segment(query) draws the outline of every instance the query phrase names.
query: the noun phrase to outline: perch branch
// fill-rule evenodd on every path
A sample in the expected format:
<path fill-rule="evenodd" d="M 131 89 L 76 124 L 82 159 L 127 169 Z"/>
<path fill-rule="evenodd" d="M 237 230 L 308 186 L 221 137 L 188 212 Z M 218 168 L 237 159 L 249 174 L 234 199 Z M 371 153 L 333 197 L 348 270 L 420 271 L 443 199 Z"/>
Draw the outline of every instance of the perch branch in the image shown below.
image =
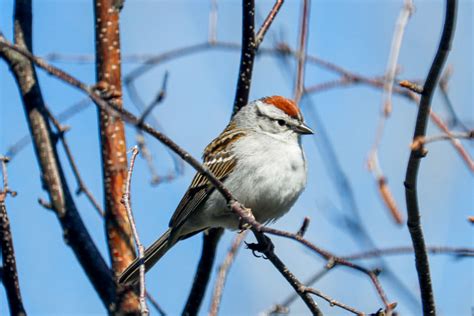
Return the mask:
<path fill-rule="evenodd" d="M 252 230 L 259 244 L 248 244 L 249 248 L 254 251 L 258 251 L 264 254 L 265 258 L 269 260 L 288 282 L 292 286 L 295 291 L 301 298 L 313 315 L 322 315 L 322 313 L 317 305 L 309 294 L 305 291 L 305 287 L 297 278 L 279 258 L 274 251 L 274 246 L 270 238 L 264 235 L 264 234 L 254 227 L 253 226 Z"/>

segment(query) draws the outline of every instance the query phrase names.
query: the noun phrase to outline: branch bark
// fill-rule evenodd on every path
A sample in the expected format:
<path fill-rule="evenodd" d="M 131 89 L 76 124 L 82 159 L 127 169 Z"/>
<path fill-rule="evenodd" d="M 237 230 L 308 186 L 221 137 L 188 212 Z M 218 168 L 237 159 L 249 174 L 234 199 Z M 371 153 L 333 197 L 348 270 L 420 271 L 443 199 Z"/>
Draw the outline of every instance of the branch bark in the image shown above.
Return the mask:
<path fill-rule="evenodd" d="M 0 161 L 2 168 L 4 183 L 2 190 L 0 190 L 0 245 L 2 256 L 2 276 L 1 281 L 4 285 L 7 296 L 8 303 L 11 315 L 16 315 L 21 316 L 26 314 L 21 295 L 20 287 L 17 270 L 15 253 L 13 245 L 13 239 L 10 227 L 9 219 L 5 202 L 6 196 L 10 194 L 14 195 L 13 191 L 10 191 L 8 187 L 6 164 L 9 159 L 0 155 Z"/>
<path fill-rule="evenodd" d="M 422 301 L 423 311 L 424 315 L 435 315 L 436 311 L 427 252 L 420 219 L 420 213 L 418 201 L 417 184 L 417 180 L 418 172 L 421 160 L 426 154 L 424 147 L 422 145 L 420 148 L 411 150 L 405 178 L 405 191 L 408 217 L 408 221 L 407 225 L 410 233 L 415 253 L 415 260 Z M 426 134 L 428 117 L 430 113 L 431 104 L 431 100 L 442 70 L 444 64 L 450 49 L 455 27 L 456 13 L 456 0 L 447 0 L 445 18 L 442 35 L 438 49 L 424 85 L 416 122 L 415 130 L 413 138 L 413 142 Z"/>
<path fill-rule="evenodd" d="M 126 210 L 121 201 L 127 175 L 127 164 L 125 134 L 123 121 L 118 117 L 112 115 L 100 108 L 98 112 L 100 131 L 101 150 L 105 209 L 105 221 L 107 242 L 113 270 L 116 277 L 134 260 L 135 255 L 130 225 Z M 122 104 L 121 64 L 119 18 L 120 10 L 115 4 L 115 0 L 95 0 L 96 62 L 96 69 L 97 87 L 110 102 L 121 108 Z M 128 288 L 117 288 L 117 312 L 126 313 L 140 313 L 138 299 L 133 287 Z"/>
<path fill-rule="evenodd" d="M 132 156 L 130 162 L 130 166 L 128 172 L 124 191 L 122 201 L 126 209 L 128 218 L 130 223 L 134 238 L 138 254 L 139 259 L 141 262 L 139 270 L 139 296 L 140 312 L 142 316 L 149 316 L 149 310 L 146 301 L 145 269 L 144 258 L 144 253 L 145 249 L 140 240 L 138 232 L 136 226 L 131 206 L 131 179 L 136 158 L 139 153 L 138 147 L 136 145 L 132 150 Z"/>
<path fill-rule="evenodd" d="M 236 114 L 240 109 L 248 103 L 250 89 L 253 69 L 253 65 L 256 53 L 255 30 L 255 5 L 254 0 L 242 0 L 242 34 L 241 57 L 238 76 L 236 93 L 234 101 L 232 116 Z"/>
<path fill-rule="evenodd" d="M 292 286 L 295 291 L 301 298 L 304 302 L 313 315 L 323 315 L 321 311 L 308 292 L 306 292 L 306 288 L 286 266 L 279 258 L 274 252 L 274 246 L 270 238 L 266 236 L 255 228 L 252 228 L 254 234 L 258 242 L 258 251 L 264 254 L 267 259 L 269 260 L 288 282 Z"/>

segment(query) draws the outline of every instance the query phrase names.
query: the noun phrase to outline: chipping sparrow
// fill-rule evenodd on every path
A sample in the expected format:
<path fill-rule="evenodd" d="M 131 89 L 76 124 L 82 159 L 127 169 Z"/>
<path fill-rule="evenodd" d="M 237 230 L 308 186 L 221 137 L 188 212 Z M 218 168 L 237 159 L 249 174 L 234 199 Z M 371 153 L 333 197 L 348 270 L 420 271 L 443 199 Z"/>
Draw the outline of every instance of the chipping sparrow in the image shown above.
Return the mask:
<path fill-rule="evenodd" d="M 305 125 L 300 111 L 294 102 L 281 96 L 273 96 L 260 99 L 246 105 L 234 116 L 224 131 L 206 147 L 203 157 L 204 163 L 216 177 L 220 179 L 240 203 L 251 209 L 257 221 L 264 223 L 276 220 L 289 210 L 305 187 L 307 174 L 305 159 L 300 140 L 300 135 L 313 133 L 311 129 Z M 230 211 L 225 200 L 203 175 L 197 173 L 171 219 L 168 230 L 145 251 L 144 261 L 146 270 L 150 269 L 169 249 L 179 241 L 211 227 L 222 227 L 234 230 L 239 229 L 239 217 Z M 139 273 L 139 261 L 135 260 L 122 274 L 119 279 L 120 283 L 132 283 L 137 280 Z"/>

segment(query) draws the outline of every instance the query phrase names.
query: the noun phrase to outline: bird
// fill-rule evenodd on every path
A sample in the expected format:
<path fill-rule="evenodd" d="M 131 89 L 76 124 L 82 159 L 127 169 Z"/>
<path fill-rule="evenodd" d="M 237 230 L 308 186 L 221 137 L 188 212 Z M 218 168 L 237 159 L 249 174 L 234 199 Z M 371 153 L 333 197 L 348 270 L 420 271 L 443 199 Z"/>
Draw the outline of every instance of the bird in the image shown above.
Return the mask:
<path fill-rule="evenodd" d="M 313 134 L 313 130 L 306 125 L 299 107 L 293 100 L 280 96 L 269 96 L 251 102 L 241 108 L 233 117 L 223 132 L 204 149 L 203 163 L 229 190 L 241 204 L 250 209 L 258 222 L 266 224 L 273 222 L 289 211 L 306 186 L 307 178 L 307 169 L 305 157 L 301 142 L 301 135 Z M 137 282 L 139 277 L 139 267 L 143 261 L 146 272 L 172 247 L 179 241 L 211 228 L 221 227 L 237 231 L 240 226 L 239 217 L 230 210 L 225 199 L 213 186 L 204 175 L 197 172 L 170 220 L 168 230 L 145 251 L 143 260 L 135 259 L 119 276 L 119 284 L 132 284 Z"/>

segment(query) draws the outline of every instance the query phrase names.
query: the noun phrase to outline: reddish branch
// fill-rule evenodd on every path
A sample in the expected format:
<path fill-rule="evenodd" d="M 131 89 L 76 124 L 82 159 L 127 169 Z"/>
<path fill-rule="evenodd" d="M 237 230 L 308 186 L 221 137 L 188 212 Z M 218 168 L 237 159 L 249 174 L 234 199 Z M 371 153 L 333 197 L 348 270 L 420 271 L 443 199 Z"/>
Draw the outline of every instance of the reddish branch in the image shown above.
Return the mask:
<path fill-rule="evenodd" d="M 102 164 L 105 205 L 105 220 L 107 241 L 114 274 L 119 275 L 134 260 L 135 256 L 130 226 L 125 207 L 121 202 L 127 171 L 126 145 L 123 121 L 117 117 L 112 115 L 100 108 L 99 117 Z M 95 0 L 96 66 L 97 87 L 108 100 L 119 108 L 122 107 L 121 67 L 120 50 L 119 8 L 115 6 L 115 0 Z M 126 313 L 139 312 L 138 299 L 132 288 L 128 289 L 117 289 L 120 293 L 117 297 L 117 310 Z"/>
<path fill-rule="evenodd" d="M 2 256 L 2 271 L 1 281 L 4 285 L 11 315 L 26 315 L 22 300 L 16 264 L 16 260 L 11 230 L 5 202 L 6 196 L 10 193 L 13 197 L 16 193 L 8 188 L 8 178 L 6 165 L 9 159 L 6 157 L 0 156 L 0 161 L 3 177 L 3 187 L 0 191 L 0 245 Z"/>
<path fill-rule="evenodd" d="M 418 172 L 421 160 L 425 155 L 423 145 L 419 149 L 412 149 L 407 167 L 405 182 L 405 189 L 408 218 L 408 227 L 415 252 L 415 260 L 422 302 L 424 315 L 435 315 L 436 311 L 430 272 L 429 262 L 420 219 L 420 213 L 418 201 L 417 182 Z M 419 107 L 413 139 L 413 142 L 420 138 L 425 136 L 426 132 L 428 119 L 430 112 L 432 96 L 436 87 L 444 64 L 449 52 L 454 32 L 456 16 L 456 0 L 446 0 L 446 11 L 443 31 L 438 49 L 436 55 L 426 79 Z"/>
<path fill-rule="evenodd" d="M 111 310 L 115 301 L 114 282 L 111 272 L 94 243 L 79 215 L 65 178 L 55 145 L 54 136 L 49 125 L 42 94 L 38 83 L 37 76 L 30 57 L 20 54 L 10 46 L 0 45 L 0 55 L 10 67 L 19 88 L 42 177 L 44 187 L 49 195 L 51 208 L 57 216 L 64 233 L 64 239 L 73 251 L 107 309 Z M 17 0 L 15 4 L 15 41 L 19 49 L 28 52 L 32 50 L 32 23 L 31 0 Z M 0 36 L 3 43 L 4 38 Z"/>

